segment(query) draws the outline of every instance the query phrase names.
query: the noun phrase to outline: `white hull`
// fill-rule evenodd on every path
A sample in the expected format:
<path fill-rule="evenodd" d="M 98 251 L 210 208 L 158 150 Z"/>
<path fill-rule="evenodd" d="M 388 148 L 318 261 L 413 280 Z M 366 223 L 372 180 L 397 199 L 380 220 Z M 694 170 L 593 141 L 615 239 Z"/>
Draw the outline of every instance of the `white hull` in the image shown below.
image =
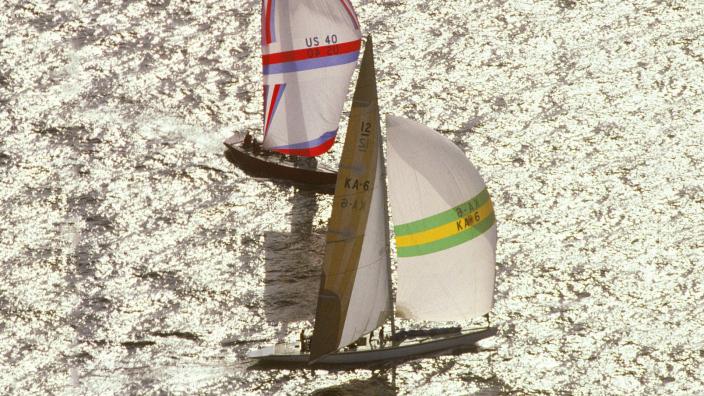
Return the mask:
<path fill-rule="evenodd" d="M 479 340 L 493 336 L 497 333 L 496 328 L 490 327 L 489 328 L 466 330 L 460 333 L 424 338 L 412 342 L 407 341 L 394 345 L 387 341 L 388 347 L 377 348 L 361 347 L 355 350 L 342 351 L 322 357 L 316 364 L 327 365 L 346 365 L 378 363 L 389 361 L 406 359 L 412 357 L 428 354 L 464 348 L 472 346 Z M 298 345 L 282 343 L 249 352 L 247 357 L 261 362 L 278 363 L 307 363 L 309 359 L 309 353 L 301 353 Z"/>

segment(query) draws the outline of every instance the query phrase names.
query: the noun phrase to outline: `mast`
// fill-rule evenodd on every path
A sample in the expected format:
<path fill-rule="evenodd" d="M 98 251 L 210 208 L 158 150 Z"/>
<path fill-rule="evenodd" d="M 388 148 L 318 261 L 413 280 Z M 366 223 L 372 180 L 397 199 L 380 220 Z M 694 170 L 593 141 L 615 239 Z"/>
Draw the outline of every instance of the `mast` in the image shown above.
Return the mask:
<path fill-rule="evenodd" d="M 392 337 L 396 331 L 395 325 L 394 300 L 393 294 L 391 258 L 390 241 L 388 197 L 388 193 L 385 156 L 384 155 L 382 138 L 380 138 L 379 141 L 379 151 L 380 163 L 381 165 L 379 171 L 381 175 L 384 207 L 384 220 L 385 232 L 386 262 L 388 274 L 388 288 L 391 298 L 391 309 L 390 313 L 391 325 L 391 329 Z M 369 46 L 373 65 L 373 45 L 371 35 L 367 35 L 366 46 Z M 380 137 L 381 137 L 381 130 L 380 121 L 379 118 L 377 127 L 380 132 Z M 374 78 L 374 92 L 378 92 L 376 85 L 376 78 Z"/>
<path fill-rule="evenodd" d="M 385 229 L 386 261 L 388 272 L 388 289 L 391 296 L 391 309 L 390 313 L 391 325 L 391 330 L 392 336 L 396 333 L 395 322 L 395 316 L 393 291 L 392 278 L 391 276 L 392 272 L 391 262 L 390 239 L 389 223 L 388 204 L 388 198 L 386 178 L 386 171 L 385 160 L 383 152 L 383 145 L 380 139 L 380 148 L 379 146 L 381 161 L 381 178 L 383 181 L 383 198 L 385 209 L 384 213 L 385 213 L 384 219 Z M 371 36 L 367 39 L 371 40 Z"/>

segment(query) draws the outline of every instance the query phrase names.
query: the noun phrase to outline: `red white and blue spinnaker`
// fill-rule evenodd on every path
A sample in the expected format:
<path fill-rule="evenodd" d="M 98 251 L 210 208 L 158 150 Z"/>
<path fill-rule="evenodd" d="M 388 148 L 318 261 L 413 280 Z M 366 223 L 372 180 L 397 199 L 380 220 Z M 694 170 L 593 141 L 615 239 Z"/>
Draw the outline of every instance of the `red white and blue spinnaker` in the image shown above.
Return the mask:
<path fill-rule="evenodd" d="M 263 146 L 267 149 L 287 154 L 303 156 L 316 156 L 327 152 L 334 142 L 352 74 L 355 68 L 361 45 L 361 33 L 357 17 L 349 0 L 262 0 L 262 55 L 264 90 Z"/>

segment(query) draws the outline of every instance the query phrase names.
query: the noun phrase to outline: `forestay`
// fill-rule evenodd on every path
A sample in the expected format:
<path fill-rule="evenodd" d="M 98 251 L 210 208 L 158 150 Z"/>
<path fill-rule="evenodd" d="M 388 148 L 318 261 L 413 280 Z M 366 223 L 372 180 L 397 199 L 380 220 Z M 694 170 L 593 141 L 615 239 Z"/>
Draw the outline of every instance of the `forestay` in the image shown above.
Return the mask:
<path fill-rule="evenodd" d="M 360 49 L 361 35 L 358 20 L 349 0 L 263 0 L 262 13 L 262 54 L 264 89 L 264 114 L 263 127 L 265 148 L 288 154 L 304 156 L 316 156 L 328 151 L 334 142 L 350 79 L 354 70 Z"/>
<path fill-rule="evenodd" d="M 494 280 L 495 274 L 496 226 L 492 203 L 483 180 L 475 168 L 460 149 L 440 134 L 420 124 L 403 118 L 391 116 L 387 118 L 389 195 L 395 234 L 398 260 L 398 284 L 396 304 L 399 316 L 420 320 L 447 321 L 469 319 L 489 312 L 493 304 Z"/>
<path fill-rule="evenodd" d="M 311 361 L 351 343 L 381 325 L 391 313 L 392 307 L 387 259 L 389 238 L 385 194 L 386 187 L 382 174 L 382 158 L 379 120 L 371 41 L 368 40 L 353 101 L 349 124 L 340 164 L 331 216 L 328 226 L 323 273 L 311 346 Z"/>

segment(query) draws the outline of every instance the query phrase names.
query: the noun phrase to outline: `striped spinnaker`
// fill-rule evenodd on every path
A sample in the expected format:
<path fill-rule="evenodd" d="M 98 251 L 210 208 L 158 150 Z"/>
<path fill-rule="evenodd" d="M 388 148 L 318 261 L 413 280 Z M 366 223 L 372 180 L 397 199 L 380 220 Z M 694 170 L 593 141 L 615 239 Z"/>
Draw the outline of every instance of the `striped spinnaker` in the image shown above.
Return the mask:
<path fill-rule="evenodd" d="M 284 89 L 285 91 L 286 84 L 275 84 L 272 91 L 269 97 L 269 86 L 265 86 L 264 92 L 265 100 L 265 107 L 264 111 L 265 125 L 264 131 L 265 135 L 268 133 L 269 127 L 283 95 Z"/>
<path fill-rule="evenodd" d="M 418 123 L 398 117 L 387 117 L 387 132 L 389 144 L 388 171 L 390 206 L 395 227 L 398 267 L 397 311 L 400 316 L 422 320 L 457 320 L 468 319 L 488 312 L 493 304 L 496 238 L 496 223 L 493 206 L 484 181 L 462 151 L 444 136 Z"/>
<path fill-rule="evenodd" d="M 264 147 L 279 152 L 303 156 L 317 156 L 329 150 L 335 139 L 350 80 L 358 58 L 361 41 L 361 33 L 358 21 L 351 4 L 348 0 L 264 0 L 262 6 L 262 67 L 265 94 Z"/>
<path fill-rule="evenodd" d="M 275 41 L 275 32 L 274 13 L 276 2 L 276 0 L 262 0 L 262 41 L 264 45 L 268 45 Z"/>
<path fill-rule="evenodd" d="M 263 67 L 264 75 L 295 72 L 317 69 L 340 65 L 356 61 L 360 50 L 361 40 L 356 40 L 345 43 L 336 44 L 265 55 L 262 59 Z"/>

